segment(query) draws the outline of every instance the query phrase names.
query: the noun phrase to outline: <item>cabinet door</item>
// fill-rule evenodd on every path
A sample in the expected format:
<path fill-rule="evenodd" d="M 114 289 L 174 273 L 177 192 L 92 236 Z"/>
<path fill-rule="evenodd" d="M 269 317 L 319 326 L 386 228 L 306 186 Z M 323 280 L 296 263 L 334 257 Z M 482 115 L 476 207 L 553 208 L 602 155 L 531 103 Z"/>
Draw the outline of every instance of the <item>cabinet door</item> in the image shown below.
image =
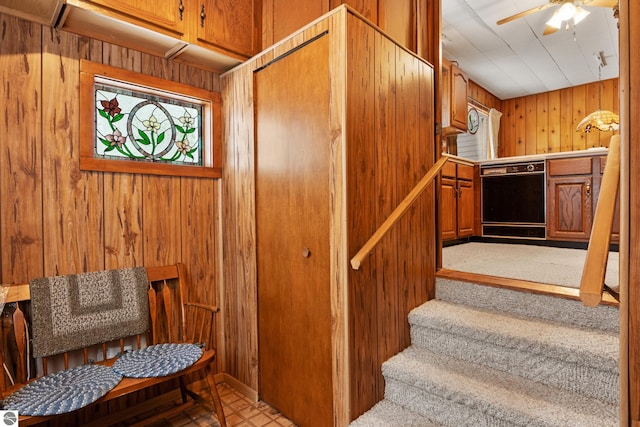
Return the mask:
<path fill-rule="evenodd" d="M 197 0 L 198 21 L 197 26 L 198 30 L 197 35 L 199 41 L 205 44 L 210 44 L 244 56 L 249 57 L 257 52 L 255 28 L 260 28 L 256 25 L 255 6 L 255 0 Z"/>
<path fill-rule="evenodd" d="M 466 132 L 468 127 L 467 123 L 468 111 L 468 80 L 466 76 L 459 67 L 452 63 L 451 66 L 451 87 L 451 125 L 463 132 Z"/>
<path fill-rule="evenodd" d="M 159 1 L 137 0 L 131 0 L 124 2 L 118 2 L 103 0 L 75 0 L 68 3 L 84 3 L 89 6 L 96 6 L 100 12 L 119 18 L 125 17 L 126 21 L 148 28 L 155 30 L 159 28 L 163 29 L 178 36 L 185 35 L 185 26 L 184 11 L 189 0 L 167 0 Z"/>
<path fill-rule="evenodd" d="M 457 180 L 457 238 L 468 237 L 473 236 L 474 214 L 474 187 L 472 181 L 462 180 Z"/>
<path fill-rule="evenodd" d="M 333 425 L 333 394 L 331 344 L 330 265 L 330 233 L 329 154 L 331 137 L 329 106 L 328 36 L 324 36 L 282 58 L 256 73 L 254 78 L 256 134 L 256 221 L 257 251 L 259 374 L 259 395 L 262 400 L 277 408 L 297 425 L 320 426 Z"/>
<path fill-rule="evenodd" d="M 547 237 L 550 239 L 584 241 L 589 239 L 592 223 L 592 177 L 590 176 L 549 177 L 547 183 L 548 187 L 547 198 Z"/>
<path fill-rule="evenodd" d="M 441 208 L 440 216 L 441 234 L 442 240 L 446 240 L 455 239 L 457 235 L 457 222 L 456 218 L 457 214 L 456 199 L 457 188 L 455 179 L 442 178 L 441 183 L 441 194 L 440 192 L 441 202 L 440 204 Z"/>

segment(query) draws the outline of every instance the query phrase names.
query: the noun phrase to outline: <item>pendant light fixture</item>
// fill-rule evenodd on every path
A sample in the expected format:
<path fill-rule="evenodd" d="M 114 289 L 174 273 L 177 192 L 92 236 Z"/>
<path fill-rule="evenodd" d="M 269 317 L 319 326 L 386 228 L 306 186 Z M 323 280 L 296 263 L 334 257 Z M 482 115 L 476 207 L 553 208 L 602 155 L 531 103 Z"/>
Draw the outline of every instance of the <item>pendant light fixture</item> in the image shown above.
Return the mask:
<path fill-rule="evenodd" d="M 595 111 L 586 116 L 577 126 L 576 131 L 580 131 L 584 127 L 585 133 L 589 133 L 593 128 L 603 131 L 617 131 L 619 128 L 619 117 L 616 113 L 606 110 L 601 110 L 601 68 L 606 65 L 604 57 L 604 52 L 600 52 L 595 56 L 598 60 L 598 110 Z"/>

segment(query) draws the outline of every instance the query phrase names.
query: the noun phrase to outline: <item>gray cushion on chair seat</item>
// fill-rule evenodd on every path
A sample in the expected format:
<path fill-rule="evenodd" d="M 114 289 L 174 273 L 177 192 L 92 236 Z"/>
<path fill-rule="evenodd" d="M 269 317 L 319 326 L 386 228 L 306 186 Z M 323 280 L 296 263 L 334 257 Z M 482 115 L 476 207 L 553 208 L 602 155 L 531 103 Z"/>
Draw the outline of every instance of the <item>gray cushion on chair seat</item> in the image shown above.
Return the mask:
<path fill-rule="evenodd" d="M 42 377 L 30 383 L 8 396 L 4 402 L 4 410 L 16 410 L 20 415 L 41 416 L 60 414 L 72 411 L 87 406 L 106 394 L 120 382 L 122 376 L 108 367 L 100 365 L 83 365 L 78 367 L 59 372 Z"/>
<path fill-rule="evenodd" d="M 192 344 L 158 344 L 141 349 L 128 352 L 124 354 L 114 363 L 112 367 L 114 371 L 126 377 L 136 378 L 157 377 L 169 375 L 180 371 L 194 364 L 202 355 L 202 350 L 199 346 Z"/>

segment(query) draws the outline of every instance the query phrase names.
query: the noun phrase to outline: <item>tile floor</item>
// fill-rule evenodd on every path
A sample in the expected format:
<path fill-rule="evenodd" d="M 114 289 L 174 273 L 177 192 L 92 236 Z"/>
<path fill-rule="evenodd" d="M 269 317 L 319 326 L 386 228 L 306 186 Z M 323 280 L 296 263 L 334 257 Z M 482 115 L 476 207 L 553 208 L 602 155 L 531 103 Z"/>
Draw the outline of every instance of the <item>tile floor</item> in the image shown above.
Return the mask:
<path fill-rule="evenodd" d="M 228 427 L 296 427 L 293 423 L 264 402 L 253 402 L 241 393 L 225 383 L 218 384 L 218 389 L 223 405 Z M 164 421 L 154 424 L 154 427 L 164 427 L 211 426 L 219 427 L 208 393 L 205 393 L 207 400 L 200 403 Z"/>

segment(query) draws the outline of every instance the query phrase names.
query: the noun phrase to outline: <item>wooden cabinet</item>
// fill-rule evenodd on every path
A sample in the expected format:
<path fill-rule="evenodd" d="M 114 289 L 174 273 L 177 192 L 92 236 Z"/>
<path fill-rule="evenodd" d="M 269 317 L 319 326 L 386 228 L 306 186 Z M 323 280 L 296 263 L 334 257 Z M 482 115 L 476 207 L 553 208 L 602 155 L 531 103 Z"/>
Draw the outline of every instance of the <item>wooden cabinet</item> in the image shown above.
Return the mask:
<path fill-rule="evenodd" d="M 179 36 L 185 35 L 185 9 L 189 6 L 185 3 L 192 0 L 173 0 L 156 2 L 152 2 L 145 0 L 130 0 L 126 2 L 117 2 L 105 0 L 69 0 L 68 4 L 102 13 L 106 16 L 123 19 L 134 24 L 157 31 Z"/>
<path fill-rule="evenodd" d="M 473 166 L 450 161 L 442 168 L 441 189 L 441 235 L 443 240 L 448 240 L 473 236 L 474 230 L 475 211 L 474 208 L 474 184 L 473 180 L 474 170 Z"/>
<path fill-rule="evenodd" d="M 251 142 L 250 153 L 255 153 L 255 164 L 242 155 L 250 167 L 245 185 L 255 179 L 255 206 L 244 214 L 255 215 L 256 285 L 255 290 L 259 352 L 256 356 L 260 398 L 280 410 L 296 424 L 308 426 L 346 425 L 383 398 L 384 384 L 380 364 L 411 344 L 407 313 L 428 299 L 435 279 L 435 240 L 430 238 L 435 231 L 435 204 L 433 188 L 427 189 L 386 235 L 357 271 L 350 268 L 349 261 L 428 171 L 434 160 L 434 75 L 432 67 L 397 44 L 345 6 L 334 10 L 321 20 L 224 76 L 221 85 L 234 102 L 226 103 L 230 132 L 242 131 L 246 137 L 228 138 L 231 151 L 236 144 Z"/>
<path fill-rule="evenodd" d="M 552 240 L 587 241 L 590 235 L 593 216 L 593 170 L 591 157 L 577 157 L 579 158 L 550 159 L 547 164 L 547 238 Z"/>
<path fill-rule="evenodd" d="M 259 49 L 260 24 L 259 13 L 259 0 L 170 0 L 159 2 L 136 0 L 125 2 L 111 2 L 104 0 L 67 0 L 67 6 L 58 25 L 64 30 L 138 50 L 155 55 L 193 64 L 220 73 L 227 70 L 256 53 Z"/>
<path fill-rule="evenodd" d="M 454 63 L 449 61 L 443 60 L 442 67 L 442 133 L 446 135 L 466 132 L 468 128 L 467 122 L 468 108 L 468 78 L 458 66 Z"/>
<path fill-rule="evenodd" d="M 260 18 L 256 12 L 256 0 L 198 0 L 197 5 L 198 16 L 197 31 L 198 43 L 207 46 L 218 47 L 241 55 L 249 58 L 259 50 L 257 41 L 256 28 L 260 28 L 259 23 Z"/>

